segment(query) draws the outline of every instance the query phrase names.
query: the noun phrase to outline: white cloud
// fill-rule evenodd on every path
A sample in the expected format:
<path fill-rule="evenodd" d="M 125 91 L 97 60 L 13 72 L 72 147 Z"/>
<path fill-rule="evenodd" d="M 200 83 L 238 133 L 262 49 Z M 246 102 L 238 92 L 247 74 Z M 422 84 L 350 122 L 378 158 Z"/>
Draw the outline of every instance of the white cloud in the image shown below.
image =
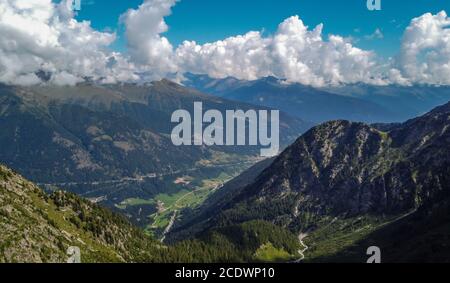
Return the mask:
<path fill-rule="evenodd" d="M 354 47 L 349 40 L 337 35 L 330 35 L 327 41 L 322 38 L 322 24 L 310 30 L 304 24 L 298 16 L 294 16 L 287 19 L 279 25 L 277 32 L 273 36 L 264 38 L 259 32 L 250 32 L 241 36 L 231 37 L 224 40 L 202 45 L 187 41 L 182 44 L 176 51 L 176 57 L 181 70 L 208 74 L 214 77 L 234 76 L 240 79 L 254 79 L 266 76 L 275 76 L 293 82 L 297 82 L 309 85 L 320 86 L 327 84 L 362 82 L 375 82 L 373 78 L 373 71 L 376 64 L 374 53 Z"/>
<path fill-rule="evenodd" d="M 162 77 L 169 73 L 178 71 L 173 56 L 173 48 L 168 39 L 160 34 L 167 31 L 168 27 L 163 18 L 171 13 L 171 7 L 174 6 L 177 0 L 146 0 L 136 10 L 132 9 L 128 10 L 125 14 L 121 16 L 121 20 L 125 25 L 129 52 L 133 61 L 146 69 L 150 69 L 155 77 Z"/>
<path fill-rule="evenodd" d="M 64 78 L 69 82 L 73 82 L 87 76 L 97 79 L 103 78 L 108 79 L 115 77 L 133 78 L 133 74 L 130 70 L 132 66 L 120 69 L 112 69 L 107 67 L 108 60 L 113 54 L 106 49 L 115 39 L 115 34 L 100 32 L 92 29 L 88 21 L 80 22 L 76 21 L 72 11 L 68 8 L 73 0 L 65 0 L 57 5 L 50 0 L 1 0 L 0 8 L 0 82 L 19 84 L 28 84 L 38 81 L 34 73 L 40 70 L 53 73 L 55 77 Z M 123 59 L 119 59 L 123 67 Z M 67 80 L 70 76 L 73 79 Z"/>
<path fill-rule="evenodd" d="M 374 32 L 372 34 L 368 35 L 367 34 L 364 38 L 368 40 L 381 39 L 385 38 L 384 37 L 384 35 L 381 29 L 380 28 L 376 28 Z"/>
<path fill-rule="evenodd" d="M 270 43 L 270 39 L 264 39 L 259 32 L 250 32 L 245 35 L 227 38 L 227 39 L 203 45 L 199 45 L 192 41 L 186 41 L 176 49 L 176 58 L 182 71 L 188 71 L 198 73 L 206 73 L 213 77 L 220 77 L 233 76 L 237 78 L 253 80 L 263 76 L 272 75 L 269 69 L 271 62 L 268 47 Z"/>
<path fill-rule="evenodd" d="M 202 73 L 217 78 L 232 76 L 242 79 L 252 80 L 268 76 L 273 76 L 308 85 L 318 86 L 361 82 L 373 84 L 399 83 L 404 84 L 420 83 L 439 84 L 450 84 L 450 20 L 444 11 L 436 15 L 427 14 L 412 20 L 404 35 L 400 54 L 391 62 L 381 63 L 374 52 L 355 47 L 351 39 L 336 35 L 322 36 L 323 24 L 310 30 L 297 15 L 282 22 L 272 36 L 263 36 L 261 32 L 253 31 L 219 41 L 200 45 L 193 41 L 186 41 L 175 49 L 163 33 L 169 29 L 164 19 L 178 0 L 146 0 L 136 9 L 131 9 L 121 16 L 121 22 L 125 25 L 128 48 L 127 55 L 109 50 L 109 46 L 116 38 L 115 33 L 101 32 L 93 29 L 88 21 L 78 22 L 69 7 L 73 0 L 64 0 L 57 5 L 50 0 L 0 0 L 0 82 L 29 85 L 41 81 L 35 73 L 41 70 L 52 74 L 51 83 L 60 84 L 74 84 L 87 77 L 107 83 L 120 81 L 151 80 L 178 75 L 184 72 Z M 369 38 L 383 38 L 383 33 L 379 28 Z"/>
<path fill-rule="evenodd" d="M 441 84 L 450 85 L 450 20 L 445 11 L 443 11 L 435 15 L 428 13 L 412 20 L 409 26 L 407 27 L 402 40 L 401 51 L 395 62 L 395 68 L 390 71 L 396 75 L 390 79 L 397 83 L 396 79 L 401 82 L 412 83 Z"/>

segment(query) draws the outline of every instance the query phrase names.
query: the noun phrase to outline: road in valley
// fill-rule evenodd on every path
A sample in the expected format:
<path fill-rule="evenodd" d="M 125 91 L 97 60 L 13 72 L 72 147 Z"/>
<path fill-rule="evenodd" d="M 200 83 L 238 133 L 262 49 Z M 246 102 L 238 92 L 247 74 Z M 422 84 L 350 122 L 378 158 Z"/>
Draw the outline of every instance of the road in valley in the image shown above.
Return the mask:
<path fill-rule="evenodd" d="M 168 225 L 165 229 L 163 233 L 163 235 L 160 241 L 163 243 L 165 239 L 167 234 L 169 233 L 173 226 L 175 222 L 178 211 L 176 210 L 175 210 L 170 220 Z"/>
<path fill-rule="evenodd" d="M 197 167 L 189 169 L 184 170 L 180 170 L 162 173 L 158 173 L 154 172 L 146 174 L 146 175 L 130 177 L 124 177 L 119 179 L 113 180 L 103 180 L 87 182 L 71 182 L 49 183 L 43 183 L 35 182 L 39 186 L 53 186 L 60 187 L 83 186 L 88 186 L 108 185 L 125 183 L 130 182 L 142 182 L 148 179 L 154 179 L 167 176 L 171 176 L 181 174 L 198 171 L 204 169 L 212 168 L 229 167 L 248 164 L 253 164 L 258 161 L 243 161 L 241 162 L 233 163 L 217 164 L 213 166 L 207 167 Z"/>
<path fill-rule="evenodd" d="M 304 253 L 310 248 L 302 241 L 309 235 L 305 233 L 300 233 L 298 237 L 300 244 L 304 247 L 303 249 L 299 249 L 298 252 L 301 257 L 297 261 L 296 259 L 295 263 L 299 263 L 305 259 L 305 255 Z"/>

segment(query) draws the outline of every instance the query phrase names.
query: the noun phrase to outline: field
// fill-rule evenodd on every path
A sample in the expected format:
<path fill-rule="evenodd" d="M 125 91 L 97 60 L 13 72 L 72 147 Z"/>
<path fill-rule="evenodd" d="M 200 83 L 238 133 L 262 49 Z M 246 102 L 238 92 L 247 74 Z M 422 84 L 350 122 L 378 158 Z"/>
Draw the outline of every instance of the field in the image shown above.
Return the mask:
<path fill-rule="evenodd" d="M 228 181 L 234 177 L 234 175 L 229 175 L 223 172 L 219 172 L 214 178 L 208 179 L 201 179 L 201 176 L 195 176 L 185 175 L 172 177 L 171 185 L 177 188 L 176 192 L 170 194 L 162 193 L 158 194 L 151 199 L 129 198 L 116 205 L 117 209 L 125 210 L 131 207 L 151 206 L 155 208 L 156 212 L 150 215 L 144 216 L 149 218 L 150 222 L 145 228 L 148 233 L 157 237 L 161 238 L 170 230 L 171 220 L 173 221 L 182 214 L 184 209 L 189 208 L 194 209 L 203 203 L 207 199 L 210 194 L 219 189 Z"/>
<path fill-rule="evenodd" d="M 131 218 L 138 221 L 137 224 L 143 227 L 147 233 L 161 239 L 169 232 L 174 222 L 188 209 L 194 209 L 201 205 L 212 193 L 222 188 L 224 184 L 260 160 L 257 156 L 244 158 L 230 154 L 215 153 L 210 160 L 203 160 L 198 163 L 196 168 L 175 174 L 170 174 L 160 177 L 155 181 L 160 187 L 164 187 L 164 192 L 159 191 L 153 196 L 146 198 L 135 197 L 131 198 L 126 198 L 113 205 Z"/>
<path fill-rule="evenodd" d="M 125 208 L 129 206 L 146 205 L 151 205 L 155 204 L 154 200 L 147 200 L 136 198 L 131 198 L 124 201 L 117 205 L 116 206 L 117 208 L 122 209 L 127 209 Z"/>
<path fill-rule="evenodd" d="M 152 224 L 147 226 L 146 229 L 149 233 L 158 236 L 163 236 L 166 228 L 170 225 L 171 219 L 176 213 L 182 213 L 183 209 L 189 208 L 194 209 L 203 203 L 211 193 L 221 188 L 226 181 L 230 180 L 233 177 L 226 174 L 222 173 L 216 178 L 212 179 L 202 180 L 200 185 L 196 186 L 191 190 L 183 189 L 177 193 L 172 195 L 166 194 L 160 194 L 155 197 L 153 201 L 163 206 L 156 213 L 149 216 L 152 220 Z"/>
<path fill-rule="evenodd" d="M 294 260 L 298 258 L 298 255 L 294 256 L 288 253 L 287 251 L 280 249 L 275 248 L 271 243 L 268 243 L 263 245 L 257 250 L 255 254 L 255 258 L 257 261 L 269 263 L 274 262 L 288 262 Z"/>

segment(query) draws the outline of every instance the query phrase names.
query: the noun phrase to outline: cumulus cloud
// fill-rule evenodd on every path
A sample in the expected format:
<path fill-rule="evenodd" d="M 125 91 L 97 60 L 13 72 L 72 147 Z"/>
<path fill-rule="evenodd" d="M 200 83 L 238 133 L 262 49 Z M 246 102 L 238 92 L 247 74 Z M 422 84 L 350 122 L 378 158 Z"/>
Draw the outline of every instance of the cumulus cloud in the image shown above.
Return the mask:
<path fill-rule="evenodd" d="M 153 80 L 189 72 L 209 75 L 216 78 L 231 76 L 241 79 L 252 80 L 263 77 L 272 76 L 308 85 L 317 86 L 362 82 L 372 84 L 398 83 L 403 84 L 423 83 L 434 84 L 450 84 L 450 20 L 444 11 L 435 15 L 427 14 L 412 20 L 403 37 L 400 54 L 392 61 L 382 63 L 374 52 L 355 47 L 351 39 L 336 35 L 323 36 L 323 24 L 310 29 L 298 16 L 290 17 L 281 23 L 273 35 L 265 36 L 260 32 L 254 31 L 206 44 L 198 44 L 194 41 L 186 41 L 175 48 L 164 35 L 168 28 L 164 18 L 171 14 L 171 10 L 178 0 L 146 0 L 136 9 L 130 9 L 119 18 L 125 27 L 128 50 L 126 55 L 109 50 L 109 46 L 117 39 L 115 33 L 101 32 L 93 29 L 88 21 L 77 21 L 71 9 L 72 0 L 62 0 L 59 4 L 48 0 L 1 0 L 0 8 L 0 82 L 15 84 L 31 85 L 41 82 L 40 72 L 52 75 L 46 81 L 56 84 L 76 84 L 87 77 L 106 83 L 113 83 L 121 81 Z M 379 28 L 369 38 L 382 38 L 383 34 Z"/>
<path fill-rule="evenodd" d="M 176 4 L 177 0 L 146 0 L 136 9 L 131 9 L 121 16 L 121 22 L 125 25 L 129 59 L 118 53 L 108 51 L 108 47 L 115 39 L 115 34 L 96 31 L 91 27 L 89 22 L 77 22 L 71 9 L 72 0 L 65 0 L 57 5 L 50 0 L 5 0 L 0 3 L 0 31 L 3 36 L 0 39 L 0 81 L 9 83 L 32 84 L 41 81 L 35 73 L 41 70 L 53 74 L 51 82 L 61 84 L 74 84 L 89 76 L 109 83 L 120 81 L 143 79 L 149 80 L 162 78 L 169 74 L 186 72 L 204 73 L 214 77 L 233 76 L 242 79 L 256 79 L 267 76 L 274 76 L 296 82 L 318 86 L 330 83 L 373 82 L 374 53 L 354 47 L 348 39 L 334 35 L 325 40 L 322 35 L 322 24 L 311 30 L 296 16 L 286 19 L 273 36 L 265 37 L 259 32 L 253 32 L 202 45 L 187 40 L 175 50 L 167 38 L 161 35 L 169 29 L 163 18 L 171 13 L 171 8 Z"/>
<path fill-rule="evenodd" d="M 383 39 L 384 37 L 384 35 L 381 29 L 380 28 L 376 28 L 374 32 L 372 34 L 368 35 L 367 34 L 364 38 L 368 40 Z"/>
<path fill-rule="evenodd" d="M 79 22 L 75 20 L 71 8 L 72 0 L 64 0 L 57 4 L 49 0 L 1 0 L 0 5 L 0 82 L 16 84 L 32 84 L 40 81 L 35 72 L 44 71 L 54 74 L 52 81 L 73 84 L 79 81 L 84 77 L 91 77 L 95 79 L 102 79 L 112 81 L 116 78 L 133 78 L 132 66 L 123 58 L 116 58 L 116 68 L 107 67 L 108 58 L 120 56 L 108 51 L 107 47 L 115 40 L 115 34 L 95 31 L 87 21 Z"/>
<path fill-rule="evenodd" d="M 146 0 L 136 9 L 131 9 L 121 16 L 121 20 L 125 25 L 128 48 L 131 58 L 142 67 L 151 71 L 155 77 L 161 77 L 169 73 L 177 72 L 177 67 L 173 55 L 173 48 L 168 39 L 160 34 L 167 31 L 168 27 L 163 18 L 171 13 L 171 8 L 178 0 Z"/>
<path fill-rule="evenodd" d="M 389 71 L 393 75 L 390 77 L 393 82 L 408 84 L 414 83 L 437 84 L 450 85 L 450 20 L 445 11 L 443 11 L 435 15 L 428 13 L 412 20 L 409 26 L 407 27 L 402 40 L 401 51 L 394 64 L 394 68 Z"/>
<path fill-rule="evenodd" d="M 233 76 L 237 78 L 253 80 L 263 76 L 272 75 L 269 70 L 270 62 L 268 47 L 270 43 L 270 39 L 262 39 L 260 32 L 250 32 L 244 35 L 228 38 L 224 40 L 200 45 L 193 41 L 186 41 L 176 49 L 176 58 L 182 70 L 197 73 L 204 73 L 216 78 L 229 76 Z"/>
<path fill-rule="evenodd" d="M 319 25 L 310 31 L 298 16 L 294 16 L 287 19 L 279 25 L 277 32 L 271 37 L 263 37 L 260 32 L 250 32 L 241 36 L 231 37 L 221 41 L 199 45 L 192 41 L 185 41 L 176 51 L 176 57 L 181 70 L 208 74 L 214 77 L 234 76 L 240 79 L 255 79 L 266 76 L 274 76 L 286 79 L 291 82 L 297 82 L 309 85 L 320 86 L 327 84 L 362 82 L 375 82 L 374 73 L 376 62 L 374 53 L 354 47 L 349 40 L 337 35 L 330 35 L 326 41 L 322 35 L 323 25 Z"/>

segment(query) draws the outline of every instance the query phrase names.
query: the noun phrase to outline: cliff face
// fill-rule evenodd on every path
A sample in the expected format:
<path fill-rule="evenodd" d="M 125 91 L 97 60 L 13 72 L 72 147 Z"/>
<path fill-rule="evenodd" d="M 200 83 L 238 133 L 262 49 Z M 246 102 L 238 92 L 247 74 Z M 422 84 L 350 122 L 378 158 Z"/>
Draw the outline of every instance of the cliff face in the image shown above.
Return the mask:
<path fill-rule="evenodd" d="M 228 204 L 221 207 L 221 212 L 210 219 L 211 226 L 221 226 L 253 219 L 264 219 L 289 228 L 294 231 L 304 231 L 317 228 L 322 219 L 349 218 L 370 215 L 385 217 L 402 215 L 423 207 L 432 206 L 434 202 L 450 197 L 450 105 L 446 104 L 423 116 L 404 123 L 387 127 L 380 125 L 373 126 L 345 121 L 334 121 L 323 124 L 310 130 L 289 147 L 249 185 L 235 192 Z"/>

